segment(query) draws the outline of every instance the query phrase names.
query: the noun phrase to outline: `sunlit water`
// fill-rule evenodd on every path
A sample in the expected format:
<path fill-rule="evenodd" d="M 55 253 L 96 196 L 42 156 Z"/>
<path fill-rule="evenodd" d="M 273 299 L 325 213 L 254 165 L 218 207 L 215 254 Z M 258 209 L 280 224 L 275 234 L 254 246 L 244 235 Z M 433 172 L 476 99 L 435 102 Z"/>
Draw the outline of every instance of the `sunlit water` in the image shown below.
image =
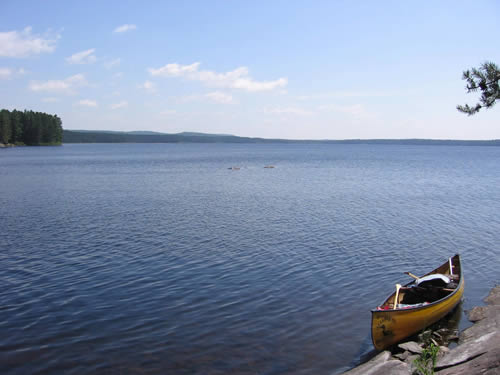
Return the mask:
<path fill-rule="evenodd" d="M 482 302 L 491 287 L 500 281 L 500 147 L 274 144 L 261 145 L 202 144 L 113 144 L 0 150 L 0 366 L 2 374 L 193 374 L 332 374 L 353 365 L 370 352 L 370 310 L 392 291 L 395 283 L 409 281 L 402 271 L 424 274 L 457 252 L 462 255 L 466 280 L 464 311 Z"/>

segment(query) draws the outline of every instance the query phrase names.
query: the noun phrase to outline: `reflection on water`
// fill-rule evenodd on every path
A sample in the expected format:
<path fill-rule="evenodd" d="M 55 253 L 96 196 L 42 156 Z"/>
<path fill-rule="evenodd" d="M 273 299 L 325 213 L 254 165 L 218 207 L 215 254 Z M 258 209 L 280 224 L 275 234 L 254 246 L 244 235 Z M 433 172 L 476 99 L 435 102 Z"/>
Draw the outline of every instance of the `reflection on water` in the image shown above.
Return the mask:
<path fill-rule="evenodd" d="M 454 310 L 445 317 L 429 328 L 434 331 L 438 331 L 440 335 L 439 341 L 451 347 L 456 346 L 461 325 L 460 324 L 462 320 L 467 322 L 467 326 L 473 324 L 466 319 L 462 319 L 464 315 L 463 306 L 463 301 L 461 301 Z M 462 326 L 462 330 L 466 327 Z"/>
<path fill-rule="evenodd" d="M 444 318 L 439 322 L 437 323 L 439 328 L 444 328 L 451 332 L 459 330 L 460 323 L 464 314 L 463 307 L 463 302 L 462 300 L 452 312 L 451 312 Z M 469 324 L 471 325 L 470 321 Z"/>

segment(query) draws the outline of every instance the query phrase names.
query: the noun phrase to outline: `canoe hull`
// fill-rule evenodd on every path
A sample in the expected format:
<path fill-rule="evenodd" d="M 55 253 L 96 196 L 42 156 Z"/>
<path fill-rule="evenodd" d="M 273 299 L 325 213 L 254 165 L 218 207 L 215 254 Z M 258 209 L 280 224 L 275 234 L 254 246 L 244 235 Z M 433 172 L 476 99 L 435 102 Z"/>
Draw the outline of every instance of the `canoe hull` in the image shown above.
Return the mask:
<path fill-rule="evenodd" d="M 462 273 L 460 268 L 460 279 L 457 287 L 454 292 L 444 298 L 427 305 L 413 308 L 384 310 L 372 310 L 372 339 L 374 347 L 378 350 L 382 350 L 422 330 L 426 327 L 436 322 L 445 316 L 456 307 L 462 298 L 464 290 L 464 281 Z"/>

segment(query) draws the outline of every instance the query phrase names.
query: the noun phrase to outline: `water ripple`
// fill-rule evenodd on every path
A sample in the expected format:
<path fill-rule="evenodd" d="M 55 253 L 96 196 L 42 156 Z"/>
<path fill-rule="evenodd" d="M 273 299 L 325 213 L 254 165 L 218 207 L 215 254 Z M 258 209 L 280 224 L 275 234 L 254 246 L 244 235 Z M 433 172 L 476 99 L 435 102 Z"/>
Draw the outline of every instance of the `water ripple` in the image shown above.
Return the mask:
<path fill-rule="evenodd" d="M 0 237 L 0 323 L 0 363 L 7 374 L 152 373 L 329 374 L 352 364 L 370 349 L 369 311 L 406 277 L 402 272 L 424 273 L 454 253 L 461 252 L 467 279 L 465 310 L 478 303 L 498 280 L 500 231 L 499 149 L 484 147 L 451 147 L 287 145 L 72 145 L 57 149 L 29 148 L 7 150 L 0 155 L 0 175 L 9 176 L 0 186 L 1 222 L 5 235 Z M 241 165 L 240 171 L 227 171 L 227 165 Z M 277 166 L 271 170 L 262 168 L 269 163 Z"/>

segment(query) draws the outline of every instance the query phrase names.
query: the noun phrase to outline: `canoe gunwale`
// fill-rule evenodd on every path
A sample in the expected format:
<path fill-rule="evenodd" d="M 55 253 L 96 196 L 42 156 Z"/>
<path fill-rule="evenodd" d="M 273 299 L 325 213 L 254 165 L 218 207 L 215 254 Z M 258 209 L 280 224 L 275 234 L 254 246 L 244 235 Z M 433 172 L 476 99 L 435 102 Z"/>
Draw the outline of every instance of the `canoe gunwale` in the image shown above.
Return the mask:
<path fill-rule="evenodd" d="M 458 257 L 459 262 L 460 264 L 460 268 L 459 281 L 457 285 L 453 292 L 442 298 L 433 302 L 423 305 L 412 307 L 399 308 L 387 310 L 382 310 L 372 309 L 371 311 L 372 313 L 383 312 L 388 313 L 386 312 L 396 311 L 400 312 L 407 311 L 412 311 L 421 310 L 425 309 L 430 308 L 445 301 L 450 298 L 454 295 L 460 290 L 463 283 L 463 273 L 460 258 L 458 253 L 454 256 L 450 258 Z M 390 294 L 382 303 L 376 306 L 382 306 L 394 293 Z M 443 264 L 435 269 L 426 275 L 432 274 L 436 270 L 447 263 L 443 263 Z M 414 284 L 414 280 L 404 285 L 405 288 L 409 285 Z"/>

